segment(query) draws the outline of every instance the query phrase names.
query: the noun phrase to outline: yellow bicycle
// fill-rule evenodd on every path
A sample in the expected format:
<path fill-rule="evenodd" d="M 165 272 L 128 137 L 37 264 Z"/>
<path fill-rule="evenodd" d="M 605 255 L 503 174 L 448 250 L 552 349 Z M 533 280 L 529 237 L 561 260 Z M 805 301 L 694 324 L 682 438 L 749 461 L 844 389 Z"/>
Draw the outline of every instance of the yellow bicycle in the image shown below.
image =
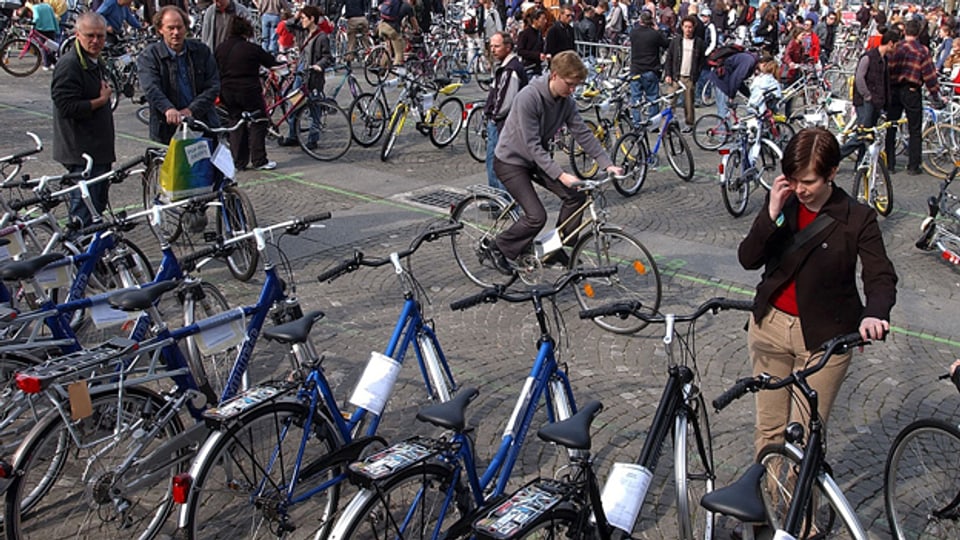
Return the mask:
<path fill-rule="evenodd" d="M 423 82 L 404 75 L 398 75 L 402 86 L 399 98 L 391 113 L 386 135 L 382 145 L 381 160 L 386 161 L 391 153 L 411 111 L 415 113 L 417 130 L 429 138 L 432 144 L 439 148 L 445 147 L 456 138 L 463 124 L 464 112 L 464 104 L 460 99 L 452 96 L 462 85 L 462 83 L 453 83 L 442 86 Z M 437 105 L 438 96 L 445 96 Z"/>

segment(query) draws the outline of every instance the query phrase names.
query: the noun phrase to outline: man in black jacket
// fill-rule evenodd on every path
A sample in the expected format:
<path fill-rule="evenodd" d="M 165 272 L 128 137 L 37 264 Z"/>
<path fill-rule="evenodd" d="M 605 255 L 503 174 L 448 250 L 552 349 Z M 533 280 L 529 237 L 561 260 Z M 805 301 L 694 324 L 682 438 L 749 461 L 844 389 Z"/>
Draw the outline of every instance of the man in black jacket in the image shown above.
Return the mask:
<path fill-rule="evenodd" d="M 686 122 L 683 132 L 690 133 L 695 120 L 695 112 L 694 101 L 696 85 L 704 60 L 704 43 L 702 39 L 694 36 L 696 22 L 696 16 L 689 15 L 681 22 L 681 34 L 673 37 L 668 48 L 664 65 L 665 71 L 665 83 L 674 84 L 677 80 L 684 85 L 686 89 L 683 96 L 683 102 Z"/>
<path fill-rule="evenodd" d="M 575 33 L 572 23 L 574 14 L 570 6 L 565 4 L 561 9 L 561 13 L 557 20 L 551 28 L 546 32 L 544 51 L 548 58 L 566 50 L 575 50 Z"/>
<path fill-rule="evenodd" d="M 109 171 L 116 159 L 114 121 L 109 103 L 112 92 L 105 80 L 100 54 L 105 44 L 107 26 L 103 16 L 91 11 L 80 15 L 76 21 L 76 44 L 57 62 L 51 84 L 51 95 L 53 103 L 54 145 L 54 159 L 65 166 L 70 173 L 84 170 L 85 164 L 82 154 L 89 154 L 93 160 L 92 176 L 99 176 Z M 70 215 L 85 225 L 91 221 L 90 212 L 82 200 L 79 192 L 71 192 Z M 99 213 L 107 207 L 109 182 L 99 182 L 90 188 L 91 201 Z"/>
<path fill-rule="evenodd" d="M 648 112 L 651 117 L 659 112 L 657 101 L 659 97 L 659 86 L 661 65 L 660 60 L 662 51 L 667 48 L 669 44 L 663 34 L 653 28 L 653 16 L 647 11 L 642 11 L 640 18 L 640 24 L 630 33 L 631 53 L 631 65 L 630 69 L 631 79 L 631 99 L 635 102 L 639 102 L 642 98 L 651 103 Z M 640 112 L 635 108 L 633 112 L 633 123 L 640 123 Z"/>
<path fill-rule="evenodd" d="M 880 46 L 869 50 L 861 56 L 855 71 L 853 101 L 857 116 L 856 122 L 858 126 L 867 127 L 874 127 L 883 111 L 886 107 L 891 94 L 890 76 L 888 71 L 886 58 L 895 49 L 900 38 L 899 32 L 895 30 L 889 30 L 882 35 Z M 858 163 L 865 151 L 865 146 L 855 134 L 843 146 L 841 150 L 842 157 L 846 157 L 858 149 Z"/>

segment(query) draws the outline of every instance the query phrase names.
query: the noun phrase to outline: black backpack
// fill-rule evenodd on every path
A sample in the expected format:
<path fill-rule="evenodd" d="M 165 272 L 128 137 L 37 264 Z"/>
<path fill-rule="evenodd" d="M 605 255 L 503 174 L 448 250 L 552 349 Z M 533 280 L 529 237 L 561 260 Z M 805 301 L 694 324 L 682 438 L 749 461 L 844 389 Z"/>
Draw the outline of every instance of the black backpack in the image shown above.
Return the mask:
<path fill-rule="evenodd" d="M 744 46 L 735 43 L 717 47 L 707 56 L 706 63 L 707 67 L 716 69 L 722 67 L 725 59 L 732 55 L 744 52 L 746 50 Z"/>

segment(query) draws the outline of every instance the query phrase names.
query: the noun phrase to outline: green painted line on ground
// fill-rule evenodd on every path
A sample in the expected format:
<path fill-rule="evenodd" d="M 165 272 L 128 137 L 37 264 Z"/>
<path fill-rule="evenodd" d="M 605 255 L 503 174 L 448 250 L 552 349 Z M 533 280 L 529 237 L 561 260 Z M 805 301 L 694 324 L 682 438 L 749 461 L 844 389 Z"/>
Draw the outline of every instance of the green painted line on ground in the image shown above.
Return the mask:
<path fill-rule="evenodd" d="M 950 339 L 936 336 L 923 332 L 914 331 L 894 326 L 891 326 L 890 331 L 896 333 L 929 341 L 941 344 L 948 345 L 952 347 L 960 348 L 960 341 Z"/>

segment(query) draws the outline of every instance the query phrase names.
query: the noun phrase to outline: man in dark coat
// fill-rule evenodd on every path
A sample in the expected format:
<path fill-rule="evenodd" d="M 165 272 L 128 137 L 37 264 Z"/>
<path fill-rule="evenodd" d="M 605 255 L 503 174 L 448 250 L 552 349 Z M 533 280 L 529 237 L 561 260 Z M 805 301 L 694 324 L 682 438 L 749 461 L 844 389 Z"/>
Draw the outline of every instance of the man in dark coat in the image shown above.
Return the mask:
<path fill-rule="evenodd" d="M 549 58 L 565 50 L 575 50 L 575 32 L 572 25 L 574 14 L 572 9 L 569 5 L 565 5 L 562 9 L 560 16 L 550 29 L 546 32 L 544 51 Z"/>
<path fill-rule="evenodd" d="M 84 152 L 93 158 L 92 176 L 99 176 L 109 171 L 115 159 L 115 135 L 112 111 L 109 105 L 112 92 L 105 80 L 100 54 L 105 44 L 107 24 L 103 17 L 95 12 L 86 12 L 77 17 L 75 45 L 57 62 L 51 84 L 51 95 L 53 103 L 54 143 L 54 159 L 65 166 L 69 172 L 80 172 L 85 168 Z M 99 214 L 107 207 L 109 182 L 99 182 L 90 188 L 91 201 Z M 73 192 L 70 208 L 70 215 L 85 225 L 92 221 L 90 213 L 78 192 Z"/>
<path fill-rule="evenodd" d="M 686 89 L 683 96 L 683 103 L 685 115 L 685 125 L 683 129 L 685 133 L 691 132 L 695 119 L 695 111 L 694 102 L 696 86 L 704 60 L 704 43 L 702 39 L 694 36 L 696 21 L 696 15 L 687 15 L 681 23 L 681 33 L 673 37 L 668 48 L 664 64 L 666 84 L 673 84 L 678 81 L 684 85 Z"/>

